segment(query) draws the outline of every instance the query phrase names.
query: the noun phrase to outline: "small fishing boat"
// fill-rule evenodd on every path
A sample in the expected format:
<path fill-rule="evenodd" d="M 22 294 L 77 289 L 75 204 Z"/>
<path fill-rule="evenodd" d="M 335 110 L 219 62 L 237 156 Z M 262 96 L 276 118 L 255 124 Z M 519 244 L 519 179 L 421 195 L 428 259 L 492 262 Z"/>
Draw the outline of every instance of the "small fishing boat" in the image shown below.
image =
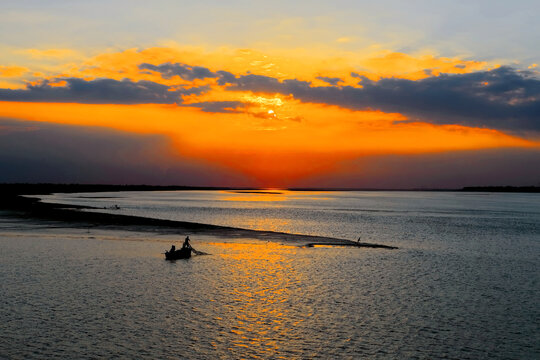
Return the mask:
<path fill-rule="evenodd" d="M 187 259 L 191 257 L 192 248 L 188 247 L 182 247 L 181 249 L 172 251 L 166 251 L 165 254 L 165 259 L 168 260 Z"/>

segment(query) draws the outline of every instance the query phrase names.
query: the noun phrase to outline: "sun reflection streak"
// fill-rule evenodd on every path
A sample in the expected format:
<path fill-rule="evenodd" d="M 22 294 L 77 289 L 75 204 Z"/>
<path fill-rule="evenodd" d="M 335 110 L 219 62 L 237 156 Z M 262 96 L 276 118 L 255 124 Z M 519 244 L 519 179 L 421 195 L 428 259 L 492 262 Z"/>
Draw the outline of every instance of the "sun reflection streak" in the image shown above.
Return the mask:
<path fill-rule="evenodd" d="M 221 191 L 225 196 L 219 200 L 224 201 L 251 202 L 277 202 L 288 201 L 293 198 L 291 191 L 283 190 L 250 190 L 248 191 L 241 190 L 237 191 Z"/>
<path fill-rule="evenodd" d="M 222 252 L 220 256 L 227 264 L 227 272 L 220 277 L 227 289 L 226 299 L 221 299 L 222 305 L 220 316 L 213 319 L 219 324 L 223 324 L 223 329 L 237 336 L 228 347 L 228 351 L 234 353 L 241 352 L 243 356 L 249 357 L 251 352 L 259 354 L 263 352 L 269 355 L 278 351 L 282 342 L 294 335 L 295 328 L 305 320 L 304 316 L 299 317 L 293 305 L 297 302 L 300 295 L 299 289 L 305 288 L 306 280 L 303 274 L 296 271 L 294 264 L 294 257 L 289 253 L 297 251 L 299 247 L 284 245 L 273 242 L 249 243 L 211 243 Z M 213 346 L 217 348 L 221 347 L 219 335 Z"/>
<path fill-rule="evenodd" d="M 319 195 L 327 193 L 323 191 L 318 192 L 314 191 L 305 192 L 280 189 L 270 189 L 266 190 L 249 190 L 227 191 L 221 191 L 219 192 L 225 196 L 219 199 L 221 201 L 252 202 L 277 202 L 299 200 L 326 200 L 329 198 Z"/>

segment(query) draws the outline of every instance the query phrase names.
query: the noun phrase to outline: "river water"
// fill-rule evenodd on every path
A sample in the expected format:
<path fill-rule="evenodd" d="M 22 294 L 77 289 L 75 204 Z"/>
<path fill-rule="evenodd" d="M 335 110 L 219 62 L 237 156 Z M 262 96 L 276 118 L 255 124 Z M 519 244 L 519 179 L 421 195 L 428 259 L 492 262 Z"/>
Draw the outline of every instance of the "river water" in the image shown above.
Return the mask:
<path fill-rule="evenodd" d="M 434 192 L 305 192 L 271 191 L 255 193 L 212 191 L 63 194 L 44 196 L 45 201 L 110 208 L 117 205 L 121 208 L 100 211 L 256 229 L 337 237 L 398 246 L 398 250 L 317 247 L 306 248 L 284 243 L 270 243 L 249 239 L 228 239 L 206 236 L 192 237 L 193 247 L 212 254 L 174 262 L 164 262 L 161 252 L 179 239 L 175 234 L 148 234 L 116 230 L 68 228 L 60 224 L 4 219 L 0 224 L 0 275 L 2 294 L 0 313 L 0 358 L 215 358 L 379 358 L 534 359 L 540 357 L 540 195 Z"/>

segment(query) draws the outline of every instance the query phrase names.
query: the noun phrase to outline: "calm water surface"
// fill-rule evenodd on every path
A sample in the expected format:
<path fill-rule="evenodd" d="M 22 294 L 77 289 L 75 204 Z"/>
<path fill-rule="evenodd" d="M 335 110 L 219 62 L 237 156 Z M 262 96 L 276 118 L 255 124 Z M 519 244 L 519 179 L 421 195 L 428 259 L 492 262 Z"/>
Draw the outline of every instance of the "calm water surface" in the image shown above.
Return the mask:
<path fill-rule="evenodd" d="M 399 250 L 332 248 L 306 248 L 246 239 L 233 241 L 207 237 L 193 238 L 195 248 L 213 254 L 171 263 L 163 260 L 161 253 L 179 236 L 147 234 L 94 229 L 69 229 L 4 220 L 0 225 L 0 287 L 0 358 L 113 358 L 367 358 L 537 359 L 540 355 L 540 266 L 540 196 L 532 194 L 386 193 L 355 192 L 255 194 L 216 192 L 162 192 L 154 193 L 65 194 L 49 196 L 48 200 L 105 207 L 120 205 L 114 212 L 250 228 L 331 236 L 397 245 Z"/>
<path fill-rule="evenodd" d="M 478 237 L 519 239 L 528 238 L 532 233 L 537 236 L 540 219 L 540 194 L 498 194 L 442 192 L 352 192 L 273 191 L 263 192 L 198 191 L 174 191 L 170 192 L 123 192 L 75 194 L 56 194 L 42 197 L 45 201 L 108 208 L 118 205 L 120 210 L 98 210 L 114 213 L 228 226 L 243 228 L 335 237 L 355 240 L 361 235 L 363 240 L 407 244 L 425 242 L 427 246 L 449 245 L 449 237 L 452 241 L 477 242 Z"/>

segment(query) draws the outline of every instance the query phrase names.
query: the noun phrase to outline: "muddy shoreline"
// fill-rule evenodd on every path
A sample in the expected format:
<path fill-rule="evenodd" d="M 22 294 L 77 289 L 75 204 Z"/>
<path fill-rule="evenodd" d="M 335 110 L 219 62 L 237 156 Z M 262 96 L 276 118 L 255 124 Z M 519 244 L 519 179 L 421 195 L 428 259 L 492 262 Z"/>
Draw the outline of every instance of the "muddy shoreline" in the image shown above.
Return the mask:
<path fill-rule="evenodd" d="M 0 197 L 0 209 L 5 210 L 4 216 L 59 222 L 68 227 L 94 227 L 160 233 L 183 234 L 203 234 L 221 237 L 236 238 L 252 238 L 267 241 L 276 241 L 286 243 L 294 242 L 304 246 L 322 245 L 331 246 L 346 246 L 372 248 L 397 249 L 394 247 L 381 244 L 365 243 L 360 243 L 350 240 L 318 236 L 244 229 L 191 222 L 157 219 L 135 216 L 85 211 L 93 208 L 73 205 L 46 203 L 41 202 L 39 198 L 3 192 Z"/>

